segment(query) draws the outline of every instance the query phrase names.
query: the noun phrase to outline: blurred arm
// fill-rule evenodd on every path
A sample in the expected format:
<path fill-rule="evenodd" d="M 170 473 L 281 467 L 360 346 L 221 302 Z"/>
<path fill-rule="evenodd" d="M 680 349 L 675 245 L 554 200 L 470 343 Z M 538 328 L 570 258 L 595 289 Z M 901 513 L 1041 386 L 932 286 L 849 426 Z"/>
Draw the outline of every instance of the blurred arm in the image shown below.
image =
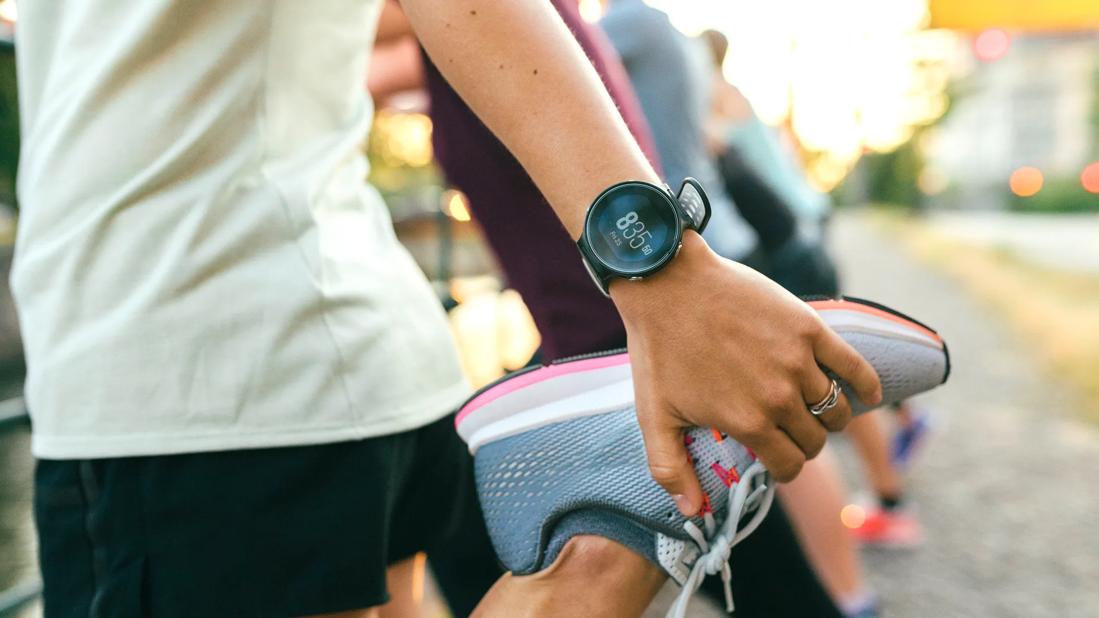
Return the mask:
<path fill-rule="evenodd" d="M 423 46 L 457 92 L 522 163 L 574 239 L 579 237 L 586 208 L 601 191 L 613 183 L 628 180 L 661 181 L 631 136 L 594 69 L 549 2 L 538 0 L 455 0 L 442 3 L 434 0 L 403 0 L 404 9 Z"/>
<path fill-rule="evenodd" d="M 411 24 L 396 0 L 384 0 L 375 36 L 375 44 L 378 45 L 390 42 L 413 34 Z"/>
<path fill-rule="evenodd" d="M 391 96 L 398 93 L 421 88 L 424 84 L 424 75 L 419 45 L 414 37 L 410 35 L 395 39 L 388 43 L 375 46 L 371 60 L 367 82 L 367 89 L 376 101 L 382 102 Z"/>

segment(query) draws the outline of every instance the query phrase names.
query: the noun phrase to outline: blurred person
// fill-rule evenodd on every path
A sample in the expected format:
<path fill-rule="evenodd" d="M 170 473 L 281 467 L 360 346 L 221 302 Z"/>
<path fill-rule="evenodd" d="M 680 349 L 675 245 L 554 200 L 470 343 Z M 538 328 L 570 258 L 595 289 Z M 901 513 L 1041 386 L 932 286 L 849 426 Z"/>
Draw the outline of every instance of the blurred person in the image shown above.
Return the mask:
<path fill-rule="evenodd" d="M 815 190 L 809 183 L 804 171 L 772 129 L 762 122 L 748 101 L 738 89 L 726 79 L 722 70 L 728 50 L 728 41 L 724 34 L 716 30 L 706 30 L 699 36 L 709 51 L 708 74 L 713 94 L 706 124 L 706 137 L 709 149 L 713 156 L 720 158 L 732 155 L 749 166 L 763 177 L 789 208 L 798 221 L 797 232 L 810 241 L 823 242 L 824 227 L 831 213 L 831 205 L 827 196 Z"/>
<path fill-rule="evenodd" d="M 32 449 L 37 459 L 35 504 L 46 615 L 377 615 L 395 578 L 408 577 L 408 557 L 445 539 L 468 493 L 469 457 L 446 417 L 468 394 L 443 314 L 425 279 L 395 239 L 385 206 L 367 183 L 360 144 L 372 114 L 361 84 L 380 3 L 205 3 L 161 1 L 23 4 L 18 56 L 24 142 L 19 182 L 22 211 L 12 278 L 28 359 L 27 401 L 34 424 Z M 872 367 L 805 305 L 753 271 L 717 257 L 697 234 L 687 232 L 676 257 L 643 281 L 613 280 L 608 291 L 628 331 L 639 423 L 652 475 L 684 518 L 699 513 L 705 496 L 686 457 L 683 428 L 711 426 L 753 449 L 778 481 L 790 481 L 851 416 L 846 396 L 816 419 L 807 408 L 836 390 L 819 365 L 834 367 L 866 403 L 878 403 L 881 386 Z M 426 49 L 454 87 L 523 164 L 573 238 L 581 237 L 587 206 L 608 187 L 629 179 L 659 191 L 660 179 L 629 133 L 593 69 L 556 13 L 542 1 L 435 3 L 407 0 L 402 5 Z M 503 576 L 481 603 L 484 615 L 638 615 L 666 578 L 660 568 L 608 538 L 580 533 L 569 539 L 553 566 L 532 576 Z"/>
<path fill-rule="evenodd" d="M 704 133 L 710 98 L 710 84 L 702 49 L 672 25 L 666 14 L 639 0 L 603 0 L 604 13 L 598 23 L 621 60 L 652 132 L 656 148 L 667 179 L 673 180 L 687 176 L 697 177 L 707 188 L 714 214 L 704 236 L 719 255 L 757 269 L 761 268 L 759 239 L 734 206 L 721 183 L 713 159 L 706 151 Z"/>
<path fill-rule="evenodd" d="M 799 296 L 838 296 L 840 287 L 834 264 L 824 248 L 824 234 L 830 206 L 826 197 L 811 188 L 804 173 L 783 150 L 774 134 L 758 117 L 747 100 L 736 87 L 727 81 L 722 70 L 728 50 L 727 37 L 715 30 L 707 30 L 700 37 L 710 49 L 713 87 L 712 115 L 707 127 L 711 150 L 719 159 L 724 180 L 742 210 L 753 205 L 752 201 L 736 193 L 736 187 L 752 177 L 745 169 L 755 169 L 781 198 L 769 200 L 768 208 L 757 208 L 756 218 L 765 221 L 761 225 L 784 230 L 794 229 L 787 240 L 764 243 L 764 247 L 779 247 L 768 252 L 771 277 Z M 904 402 L 895 406 L 902 422 L 895 455 L 891 454 L 879 410 L 853 420 L 846 433 L 854 444 L 876 498 L 876 504 L 868 506 L 865 522 L 850 531 L 859 540 L 867 543 L 906 546 L 918 544 L 922 538 L 921 527 L 913 515 L 903 508 L 904 482 L 899 460 L 907 461 L 910 452 L 926 434 L 926 420 L 923 416 L 908 414 L 912 404 Z M 806 531 L 828 512 L 842 508 L 842 500 L 834 496 L 826 508 L 821 500 L 801 500 L 805 508 L 794 510 L 799 528 Z M 810 550 L 820 573 L 837 573 L 843 570 L 822 562 L 840 554 L 834 551 Z M 838 580 L 830 586 L 841 600 L 850 594 Z M 796 501 L 794 487 L 788 487 L 783 496 Z M 831 534 L 847 534 L 836 522 Z M 833 485 L 839 491 L 845 491 L 838 480 Z M 822 543 L 829 548 L 838 542 L 834 540 Z"/>
<path fill-rule="evenodd" d="M 917 547 L 923 543 L 924 537 L 922 524 L 906 499 L 906 483 L 901 462 L 896 458 L 901 449 L 891 450 L 886 435 L 887 413 L 883 408 L 860 416 L 857 423 L 851 423 L 845 433 L 855 447 L 872 494 L 872 502 L 863 505 L 864 519 L 850 530 L 853 537 L 864 544 L 890 548 L 903 549 Z M 926 419 L 913 414 L 911 401 L 897 403 L 896 412 L 888 416 L 914 415 L 910 425 L 901 424 L 900 433 L 909 432 L 909 448 L 913 448 L 912 441 L 921 439 L 911 434 L 926 431 Z"/>
<path fill-rule="evenodd" d="M 839 283 L 835 267 L 819 240 L 803 233 L 805 214 L 797 215 L 789 202 L 801 198 L 789 190 L 781 192 L 730 143 L 720 143 L 725 131 L 713 128 L 732 121 L 741 122 L 755 117 L 750 105 L 720 72 L 725 52 L 723 35 L 710 30 L 700 37 L 712 53 L 706 62 L 713 83 L 710 115 L 707 128 L 724 185 L 745 218 L 758 232 L 766 261 L 766 275 L 799 297 L 838 297 Z M 877 600 L 865 578 L 859 557 L 849 531 L 838 517 L 847 493 L 838 464 L 829 453 L 824 453 L 805 468 L 798 479 L 780 489 L 779 496 L 788 509 L 815 570 L 845 615 L 864 617 L 877 615 Z"/>
<path fill-rule="evenodd" d="M 540 331 L 542 362 L 627 346 L 625 328 L 612 302 L 598 292 L 582 265 L 574 259 L 576 246 L 556 222 L 549 204 L 519 163 L 499 140 L 480 122 L 426 55 L 419 63 L 410 27 L 381 39 L 367 83 L 379 98 L 417 85 L 421 76 L 426 77 L 433 128 L 432 138 L 436 158 L 450 182 L 466 193 L 471 211 L 494 252 L 510 286 L 520 291 Z M 762 526 L 736 549 L 732 581 L 738 616 L 841 616 L 808 564 L 781 509 L 774 507 Z M 632 134 L 651 161 L 659 160 L 649 130 L 623 68 L 599 29 L 581 20 L 574 0 L 554 0 L 553 4 L 597 70 Z M 453 612 L 465 616 L 485 579 L 469 572 L 479 572 L 469 554 L 480 544 L 488 544 L 482 521 L 468 521 L 462 532 L 428 557 Z M 715 601 L 723 602 L 719 579 L 710 579 L 704 589 Z M 390 4 L 383 15 L 399 13 L 394 2 Z M 558 265 L 547 269 L 546 262 Z"/>

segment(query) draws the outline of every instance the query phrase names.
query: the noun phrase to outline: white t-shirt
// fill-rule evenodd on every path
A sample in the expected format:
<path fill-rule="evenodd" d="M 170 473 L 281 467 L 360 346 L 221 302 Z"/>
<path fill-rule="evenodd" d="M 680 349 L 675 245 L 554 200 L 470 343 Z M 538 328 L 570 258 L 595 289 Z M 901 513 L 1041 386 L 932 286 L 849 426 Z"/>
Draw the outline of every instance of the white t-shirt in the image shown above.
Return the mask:
<path fill-rule="evenodd" d="M 11 285 L 20 311 L 28 368 L 26 396 L 34 427 L 33 452 L 43 458 L 95 458 L 324 443 L 395 433 L 427 424 L 453 410 L 468 393 L 443 313 L 426 280 L 394 236 L 387 210 L 375 190 L 365 183 L 366 165 L 360 149 L 373 113 L 362 86 L 380 5 L 377 0 L 52 0 L 21 3 L 17 42 L 23 136 L 19 191 L 22 209 Z"/>

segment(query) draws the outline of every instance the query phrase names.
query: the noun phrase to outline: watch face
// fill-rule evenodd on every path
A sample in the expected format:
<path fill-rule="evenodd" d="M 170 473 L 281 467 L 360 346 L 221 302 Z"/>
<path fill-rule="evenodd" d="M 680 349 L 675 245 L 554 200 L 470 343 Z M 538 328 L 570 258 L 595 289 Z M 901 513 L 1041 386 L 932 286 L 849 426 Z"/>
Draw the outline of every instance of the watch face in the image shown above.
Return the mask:
<path fill-rule="evenodd" d="M 608 267 L 621 274 L 640 275 L 661 264 L 674 252 L 680 239 L 679 223 L 669 195 L 650 185 L 639 183 L 626 183 L 612 188 L 598 198 L 588 215 L 585 232 L 590 247 L 595 256 Z"/>

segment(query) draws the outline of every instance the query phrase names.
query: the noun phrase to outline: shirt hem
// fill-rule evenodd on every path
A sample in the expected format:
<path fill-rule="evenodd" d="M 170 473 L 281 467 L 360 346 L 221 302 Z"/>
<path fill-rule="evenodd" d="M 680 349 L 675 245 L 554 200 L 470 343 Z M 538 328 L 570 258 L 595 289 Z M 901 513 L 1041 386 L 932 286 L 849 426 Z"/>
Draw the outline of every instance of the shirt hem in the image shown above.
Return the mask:
<path fill-rule="evenodd" d="M 464 379 L 427 399 L 397 406 L 395 413 L 376 420 L 367 415 L 367 422 L 355 425 L 281 427 L 277 429 L 242 432 L 230 429 L 197 433 L 144 433 L 98 436 L 54 436 L 32 433 L 32 454 L 39 459 L 64 460 L 169 455 L 191 453 L 302 446 L 358 440 L 406 432 L 425 426 L 454 412 L 470 394 L 470 388 Z"/>

